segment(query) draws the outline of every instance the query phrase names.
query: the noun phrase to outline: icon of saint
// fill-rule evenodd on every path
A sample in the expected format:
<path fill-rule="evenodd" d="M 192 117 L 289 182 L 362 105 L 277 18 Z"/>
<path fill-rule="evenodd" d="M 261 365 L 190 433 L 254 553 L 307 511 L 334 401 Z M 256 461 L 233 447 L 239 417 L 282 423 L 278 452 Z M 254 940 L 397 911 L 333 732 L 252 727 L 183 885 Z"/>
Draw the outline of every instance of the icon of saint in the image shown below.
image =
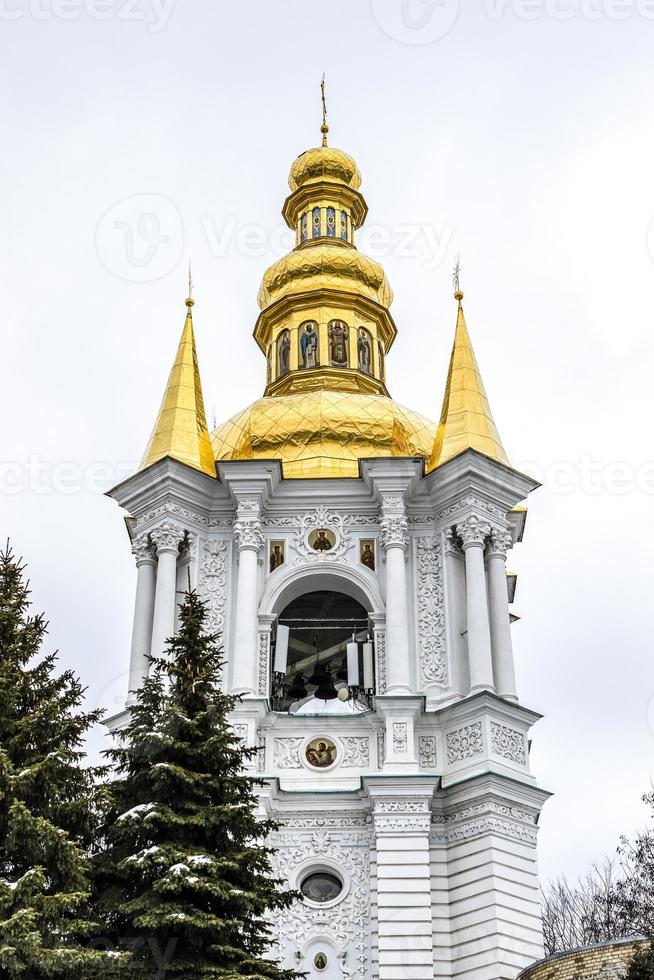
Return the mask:
<path fill-rule="evenodd" d="M 367 331 L 362 327 L 359 332 L 358 343 L 358 362 L 359 370 L 366 374 L 371 375 L 371 348 Z"/>
<path fill-rule="evenodd" d="M 300 342 L 303 366 L 305 369 L 317 367 L 318 361 L 318 338 L 314 322 L 310 321 L 305 324 L 304 331 L 301 336 Z"/>
<path fill-rule="evenodd" d="M 278 342 L 278 359 L 279 375 L 280 377 L 288 373 L 290 366 L 290 336 L 288 330 L 285 330 L 281 335 Z"/>
<path fill-rule="evenodd" d="M 375 557 L 374 552 L 370 543 L 366 541 L 361 554 L 361 563 L 374 571 L 375 569 Z"/>
<path fill-rule="evenodd" d="M 349 330 L 347 325 L 341 321 L 337 320 L 331 322 L 329 326 L 330 352 L 330 357 L 332 366 L 348 367 L 348 336 Z"/>
<path fill-rule="evenodd" d="M 326 531 L 321 529 L 322 530 L 318 530 L 316 539 L 313 544 L 313 549 L 317 551 L 326 551 L 331 550 L 333 546 L 331 541 L 327 538 Z"/>
<path fill-rule="evenodd" d="M 272 572 L 284 563 L 284 556 L 280 544 L 274 545 L 270 555 L 270 571 Z"/>

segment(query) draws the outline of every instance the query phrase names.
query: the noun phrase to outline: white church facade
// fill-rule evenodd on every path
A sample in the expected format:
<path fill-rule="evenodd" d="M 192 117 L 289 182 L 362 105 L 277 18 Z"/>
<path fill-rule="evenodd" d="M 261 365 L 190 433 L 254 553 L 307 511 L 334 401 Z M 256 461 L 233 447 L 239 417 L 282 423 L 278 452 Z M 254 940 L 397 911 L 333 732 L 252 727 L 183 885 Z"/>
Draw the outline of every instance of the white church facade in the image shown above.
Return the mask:
<path fill-rule="evenodd" d="M 276 871 L 304 897 L 274 925 L 274 956 L 316 980 L 432 980 L 512 980 L 542 954 L 536 851 L 538 816 L 548 794 L 537 787 L 529 765 L 530 729 L 540 716 L 520 702 L 515 681 L 507 552 L 522 539 L 526 513 L 523 502 L 536 483 L 510 466 L 494 423 L 466 327 L 461 294 L 457 287 L 455 337 L 438 426 L 394 402 L 386 387 L 386 357 L 396 336 L 391 291 L 381 266 L 357 251 L 354 238 L 368 211 L 353 158 L 327 145 L 326 125 L 321 146 L 303 153 L 293 164 L 283 216 L 297 236 L 296 248 L 264 273 L 254 334 L 268 366 L 264 396 L 211 434 L 207 429 L 189 298 L 182 338 L 141 470 L 111 492 L 126 518 L 138 572 L 127 705 L 147 673 L 149 654 L 160 655 L 175 627 L 178 600 L 189 582 L 207 602 L 210 628 L 223 636 L 226 688 L 243 696 L 232 718 L 235 731 L 247 745 L 261 747 L 252 770 L 263 780 L 260 809 L 280 823 L 274 838 Z"/>

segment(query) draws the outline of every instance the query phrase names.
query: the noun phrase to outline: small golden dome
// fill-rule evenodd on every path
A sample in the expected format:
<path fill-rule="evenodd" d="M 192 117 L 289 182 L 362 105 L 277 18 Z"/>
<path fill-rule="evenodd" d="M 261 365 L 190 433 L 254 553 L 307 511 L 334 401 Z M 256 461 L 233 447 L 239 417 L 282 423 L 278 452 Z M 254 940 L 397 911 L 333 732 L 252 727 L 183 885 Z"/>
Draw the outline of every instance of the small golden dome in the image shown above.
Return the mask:
<path fill-rule="evenodd" d="M 358 190 L 361 184 L 361 175 L 353 158 L 339 149 L 326 146 L 322 146 L 305 151 L 297 158 L 292 165 L 288 181 L 290 189 L 294 192 L 305 185 L 323 180 L 331 181 L 344 184 L 354 190 Z"/>
<path fill-rule="evenodd" d="M 391 306 L 393 294 L 382 266 L 354 249 L 327 243 L 311 244 L 307 247 L 299 248 L 283 257 L 268 268 L 264 274 L 258 296 L 258 302 L 261 309 L 292 292 L 299 292 L 320 288 L 338 288 L 351 292 L 360 292 L 385 307 Z"/>
<path fill-rule="evenodd" d="M 360 394 L 323 389 L 282 396 L 263 397 L 219 427 L 212 433 L 212 446 L 216 460 L 280 459 L 286 478 L 359 477 L 358 460 L 379 457 L 430 457 L 434 443 L 436 424 L 400 405 L 387 396 Z"/>

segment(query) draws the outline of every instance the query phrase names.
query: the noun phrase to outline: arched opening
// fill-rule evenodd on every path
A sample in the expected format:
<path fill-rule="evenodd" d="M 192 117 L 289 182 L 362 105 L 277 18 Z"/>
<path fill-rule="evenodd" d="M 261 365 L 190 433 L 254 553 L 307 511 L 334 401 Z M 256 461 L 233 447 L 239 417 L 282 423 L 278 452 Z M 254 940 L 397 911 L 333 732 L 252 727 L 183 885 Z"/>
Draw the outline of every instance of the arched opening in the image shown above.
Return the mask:
<path fill-rule="evenodd" d="M 291 600 L 279 614 L 278 624 L 289 628 L 287 668 L 283 684 L 283 693 L 276 708 L 285 711 L 296 711 L 309 700 L 330 701 L 337 699 L 338 691 L 348 691 L 347 645 L 354 640 L 360 647 L 370 636 L 369 613 L 357 599 L 340 592 L 325 589 L 305 593 Z"/>

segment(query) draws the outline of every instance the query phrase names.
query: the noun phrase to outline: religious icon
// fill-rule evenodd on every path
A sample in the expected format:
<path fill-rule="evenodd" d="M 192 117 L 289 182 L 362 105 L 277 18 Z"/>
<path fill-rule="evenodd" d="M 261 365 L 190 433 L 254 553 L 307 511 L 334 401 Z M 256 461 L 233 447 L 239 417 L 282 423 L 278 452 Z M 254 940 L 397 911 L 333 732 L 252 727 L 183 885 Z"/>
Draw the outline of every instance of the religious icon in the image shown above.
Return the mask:
<path fill-rule="evenodd" d="M 371 367 L 371 351 L 370 336 L 368 332 L 365 328 L 361 327 L 359 330 L 358 343 L 357 347 L 358 351 L 358 364 L 359 370 L 368 375 L 372 374 Z"/>
<path fill-rule="evenodd" d="M 315 368 L 318 364 L 318 344 L 317 323 L 314 321 L 308 321 L 301 326 L 300 344 L 302 359 L 302 368 Z"/>
<path fill-rule="evenodd" d="M 335 209 L 332 207 L 328 207 L 326 213 L 326 231 L 327 237 L 335 237 L 336 233 L 336 226 Z"/>
<path fill-rule="evenodd" d="M 278 377 L 285 375 L 290 370 L 290 334 L 288 330 L 283 330 L 278 339 Z"/>
<path fill-rule="evenodd" d="M 373 571 L 375 570 L 375 549 L 374 542 L 371 538 L 370 540 L 362 540 L 360 543 L 360 559 L 361 563 Z"/>
<path fill-rule="evenodd" d="M 301 242 L 308 240 L 308 213 L 303 213 L 301 220 Z"/>
<path fill-rule="evenodd" d="M 332 320 L 329 324 L 330 357 L 331 365 L 339 367 L 348 367 L 348 344 L 349 328 L 345 322 L 338 320 Z"/>
<path fill-rule="evenodd" d="M 347 240 L 347 213 L 344 211 L 340 211 L 340 225 L 341 229 L 340 234 L 341 240 Z"/>
<path fill-rule="evenodd" d="M 270 562 L 269 564 L 270 572 L 272 572 L 281 566 L 285 563 L 285 541 L 271 541 L 270 546 Z"/>
<path fill-rule="evenodd" d="M 320 208 L 315 206 L 312 213 L 312 237 L 316 238 L 320 237 L 321 233 L 321 227 Z"/>
<path fill-rule="evenodd" d="M 312 766 L 318 768 L 326 768 L 332 765 L 336 761 L 337 752 L 335 744 L 329 738 L 315 738 L 307 746 L 305 756 L 308 763 Z"/>
<path fill-rule="evenodd" d="M 320 552 L 330 551 L 336 545 L 336 536 L 330 529 L 318 529 L 311 532 L 308 539 L 309 546 L 314 550 Z"/>
<path fill-rule="evenodd" d="M 324 953 L 320 952 L 315 955 L 314 960 L 314 965 L 316 969 L 321 971 L 326 969 L 328 962 L 326 957 Z"/>

